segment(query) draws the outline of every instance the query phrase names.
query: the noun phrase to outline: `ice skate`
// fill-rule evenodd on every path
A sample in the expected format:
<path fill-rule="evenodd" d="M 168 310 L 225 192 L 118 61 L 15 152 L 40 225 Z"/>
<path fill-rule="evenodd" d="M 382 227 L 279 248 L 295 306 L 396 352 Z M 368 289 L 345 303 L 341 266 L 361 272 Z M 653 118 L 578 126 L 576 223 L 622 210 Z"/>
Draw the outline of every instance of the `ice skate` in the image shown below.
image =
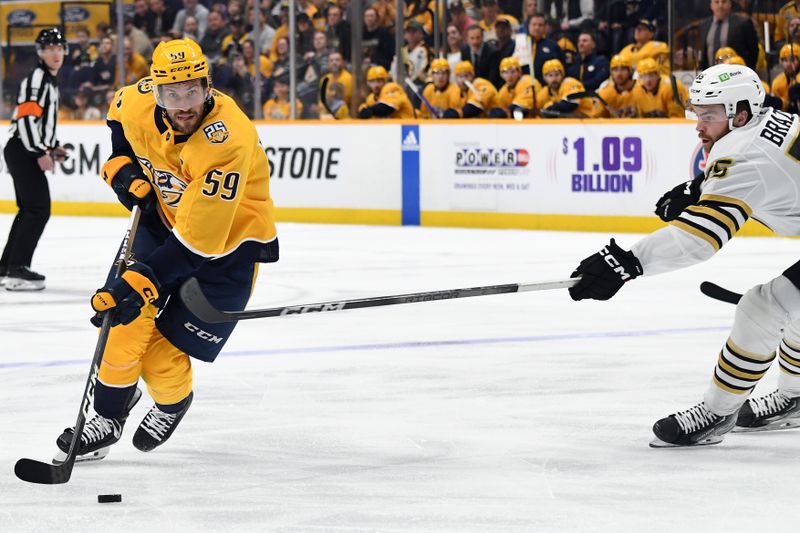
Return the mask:
<path fill-rule="evenodd" d="M 724 435 L 730 431 L 736 422 L 736 413 L 725 416 L 720 416 L 710 412 L 703 402 L 689 409 L 673 414 L 657 421 L 652 428 L 656 438 L 649 445 L 654 448 L 703 446 L 717 444 L 723 441 Z"/>
<path fill-rule="evenodd" d="M 120 439 L 127 416 L 111 419 L 97 415 L 85 424 L 79 446 L 76 462 L 82 462 L 99 460 L 108 455 L 109 448 Z M 74 426 L 66 429 L 58 438 L 56 443 L 60 451 L 53 459 L 54 464 L 63 463 L 69 450 L 74 432 Z M 127 413 L 133 408 L 143 394 L 137 387 L 128 404 Z"/>
<path fill-rule="evenodd" d="M 733 431 L 738 433 L 771 431 L 796 428 L 800 426 L 800 398 L 796 397 L 792 398 L 788 397 L 778 389 L 769 394 L 758 398 L 751 398 L 746 401 L 739 412 L 737 420 Z"/>
<path fill-rule="evenodd" d="M 17 267 L 11 267 L 7 272 L 4 278 L 3 286 L 9 291 L 36 291 L 45 289 L 45 276 L 32 271 L 26 266 L 19 266 Z"/>
<path fill-rule="evenodd" d="M 157 405 L 154 405 L 142 421 L 134 435 L 133 439 L 133 443 L 136 448 L 145 452 L 151 451 L 168 440 L 191 405 L 193 398 L 193 392 L 191 392 L 187 398 L 184 406 L 178 413 L 167 413 L 159 409 Z"/>

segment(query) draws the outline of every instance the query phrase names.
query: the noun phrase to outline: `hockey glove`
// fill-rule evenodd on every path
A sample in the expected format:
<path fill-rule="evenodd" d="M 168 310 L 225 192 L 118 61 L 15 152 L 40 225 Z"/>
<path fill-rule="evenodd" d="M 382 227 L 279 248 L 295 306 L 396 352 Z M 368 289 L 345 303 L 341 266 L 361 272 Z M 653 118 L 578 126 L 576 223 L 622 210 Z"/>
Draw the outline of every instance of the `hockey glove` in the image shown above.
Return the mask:
<path fill-rule="evenodd" d="M 656 206 L 655 213 L 662 221 L 667 222 L 674 220 L 688 207 L 692 205 L 696 205 L 700 197 L 700 188 L 705 177 L 704 173 L 699 173 L 694 179 L 683 183 L 675 187 L 666 193 L 657 201 Z"/>
<path fill-rule="evenodd" d="M 101 171 L 104 181 L 111 186 L 120 201 L 130 211 L 135 204 L 145 213 L 153 212 L 156 204 L 156 199 L 152 187 L 139 166 L 126 156 L 118 156 L 110 159 L 104 164 Z"/>
<path fill-rule="evenodd" d="M 138 317 L 142 308 L 155 302 L 159 296 L 160 285 L 152 271 L 148 266 L 142 263 L 134 263 L 129 265 L 121 277 L 115 279 L 103 287 L 97 290 L 91 300 L 91 304 L 97 315 L 90 320 L 96 326 L 101 326 L 103 313 L 114 310 L 111 326 L 128 324 Z"/>
<path fill-rule="evenodd" d="M 642 266 L 632 252 L 621 249 L 612 237 L 609 244 L 601 250 L 583 260 L 571 275 L 572 278 L 580 276 L 581 280 L 574 286 L 568 289 L 571 297 L 575 301 L 586 299 L 607 300 L 614 296 L 625 283 L 643 274 Z"/>

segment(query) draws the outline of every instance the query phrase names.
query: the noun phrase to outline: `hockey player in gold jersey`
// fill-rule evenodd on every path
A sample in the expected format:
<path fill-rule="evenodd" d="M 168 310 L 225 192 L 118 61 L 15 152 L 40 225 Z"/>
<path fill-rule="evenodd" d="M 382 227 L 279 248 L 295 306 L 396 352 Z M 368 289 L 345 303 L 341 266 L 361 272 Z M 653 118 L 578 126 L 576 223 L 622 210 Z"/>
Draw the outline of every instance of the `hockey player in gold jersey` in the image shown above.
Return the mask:
<path fill-rule="evenodd" d="M 506 82 L 498 92 L 496 99 L 496 107 L 489 110 L 489 118 L 520 118 L 532 115 L 538 107 L 535 101 L 535 93 L 541 88 L 538 80 L 532 79 L 530 75 L 523 75 L 519 60 L 514 57 L 507 57 L 500 60 L 500 75 Z"/>
<path fill-rule="evenodd" d="M 254 127 L 232 99 L 210 88 L 209 65 L 198 44 L 181 39 L 159 43 L 153 54 L 151 76 L 117 91 L 106 120 L 111 131 L 112 154 L 101 170 L 104 179 L 128 208 L 138 204 L 143 212 L 133 245 L 132 262 L 120 278 L 110 277 L 90 301 L 98 317 L 110 312 L 112 327 L 97 379 L 94 408 L 98 415 L 86 424 L 80 443 L 79 455 L 101 456 L 120 438 L 128 413 L 142 394 L 136 385 L 142 379 L 155 403 L 133 436 L 134 446 L 146 452 L 166 442 L 193 401 L 191 358 L 212 363 L 230 336 L 236 324 L 206 324 L 191 314 L 174 293 L 184 280 L 194 275 L 215 304 L 226 309 L 243 309 L 249 297 L 259 263 L 278 260 L 278 244 L 269 189 L 269 164 Z M 73 429 L 69 427 L 56 441 L 63 452 L 69 447 Z"/>
<path fill-rule="evenodd" d="M 422 95 L 427 101 L 438 113 L 439 117 L 443 117 L 447 110 L 456 110 L 462 108 L 462 99 L 461 94 L 458 88 L 455 84 L 450 82 L 450 69 L 448 61 L 440 58 L 432 61 L 430 67 L 430 73 L 433 81 L 425 86 L 423 90 Z M 419 113 L 420 118 L 428 119 L 433 117 L 431 112 L 427 105 L 423 104 L 420 108 Z"/>
<path fill-rule="evenodd" d="M 571 77 L 565 77 L 564 65 L 557 59 L 545 61 L 542 71 L 547 86 L 539 90 L 536 96 L 542 111 L 542 117 L 555 118 L 564 116 L 581 117 L 590 117 L 596 114 L 595 105 L 590 97 L 584 97 L 573 100 L 568 99 L 569 95 L 585 92 L 584 86 L 577 80 Z"/>
<path fill-rule="evenodd" d="M 781 99 L 783 111 L 789 110 L 790 98 L 790 88 L 797 87 L 800 80 L 800 44 L 793 43 L 784 45 L 780 50 L 779 55 L 780 61 L 783 68 L 783 72 L 774 78 L 770 92 L 775 96 Z M 798 110 L 793 109 L 794 113 Z M 794 92 L 798 92 L 796 88 Z"/>
<path fill-rule="evenodd" d="M 647 58 L 640 61 L 637 66 L 639 78 L 637 85 L 632 90 L 633 99 L 637 109 L 638 117 L 656 118 L 673 117 L 684 117 L 684 108 L 676 100 L 670 79 L 661 75 L 660 68 L 655 60 Z M 675 80 L 680 102 L 686 102 L 688 98 L 688 91 L 679 80 Z"/>
<path fill-rule="evenodd" d="M 484 116 L 486 111 L 496 107 L 497 90 L 492 83 L 483 78 L 476 78 L 473 65 L 470 61 L 460 61 L 455 67 L 455 76 L 456 82 L 461 92 L 461 96 L 463 105 L 458 114 L 462 118 L 474 118 Z"/>
<path fill-rule="evenodd" d="M 630 60 L 620 55 L 614 55 L 610 61 L 611 77 L 598 88 L 597 94 L 606 102 L 606 106 L 601 106 L 595 116 L 600 117 L 628 118 L 637 116 L 637 111 L 633 99 L 632 91 L 638 82 L 634 79 Z"/>
<path fill-rule="evenodd" d="M 376 118 L 415 118 L 414 109 L 407 95 L 400 85 L 389 80 L 388 72 L 381 66 L 373 66 L 368 69 L 366 78 L 371 92 L 359 109 L 359 118 L 363 119 Z"/>

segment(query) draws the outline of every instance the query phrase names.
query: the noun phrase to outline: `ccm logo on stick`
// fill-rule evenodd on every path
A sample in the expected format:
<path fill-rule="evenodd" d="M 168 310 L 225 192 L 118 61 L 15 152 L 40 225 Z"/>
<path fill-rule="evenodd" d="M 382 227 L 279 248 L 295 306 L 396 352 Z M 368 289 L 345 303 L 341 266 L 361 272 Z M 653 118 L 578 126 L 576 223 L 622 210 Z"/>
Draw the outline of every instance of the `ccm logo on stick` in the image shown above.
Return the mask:
<path fill-rule="evenodd" d="M 312 312 L 322 312 L 342 310 L 345 304 L 343 303 L 330 303 L 328 304 L 323 304 L 302 306 L 286 307 L 281 313 L 281 315 L 296 314 L 302 314 Z"/>
<path fill-rule="evenodd" d="M 196 326 L 190 322 L 186 322 L 184 326 L 187 330 L 193 333 L 205 341 L 212 342 L 217 344 L 221 342 L 224 338 L 215 335 L 205 331 Z"/>

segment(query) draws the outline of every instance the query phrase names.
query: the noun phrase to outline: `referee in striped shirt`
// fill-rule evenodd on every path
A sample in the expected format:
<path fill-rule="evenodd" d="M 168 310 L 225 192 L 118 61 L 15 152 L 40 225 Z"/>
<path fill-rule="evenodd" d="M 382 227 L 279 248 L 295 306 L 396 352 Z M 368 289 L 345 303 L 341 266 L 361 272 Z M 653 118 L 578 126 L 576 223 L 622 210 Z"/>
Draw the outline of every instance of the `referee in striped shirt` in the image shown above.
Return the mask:
<path fill-rule="evenodd" d="M 41 30 L 35 41 L 40 62 L 21 83 L 15 109 L 13 114 L 9 140 L 4 151 L 5 160 L 14 183 L 18 213 L 13 221 L 6 245 L 0 260 L 0 283 L 8 290 L 44 290 L 44 276 L 30 270 L 32 256 L 50 215 L 50 194 L 45 171 L 53 171 L 55 161 L 63 161 L 67 155 L 56 139 L 56 124 L 59 107 L 59 93 L 56 76 L 63 63 L 67 50 L 67 43 L 59 28 Z"/>

